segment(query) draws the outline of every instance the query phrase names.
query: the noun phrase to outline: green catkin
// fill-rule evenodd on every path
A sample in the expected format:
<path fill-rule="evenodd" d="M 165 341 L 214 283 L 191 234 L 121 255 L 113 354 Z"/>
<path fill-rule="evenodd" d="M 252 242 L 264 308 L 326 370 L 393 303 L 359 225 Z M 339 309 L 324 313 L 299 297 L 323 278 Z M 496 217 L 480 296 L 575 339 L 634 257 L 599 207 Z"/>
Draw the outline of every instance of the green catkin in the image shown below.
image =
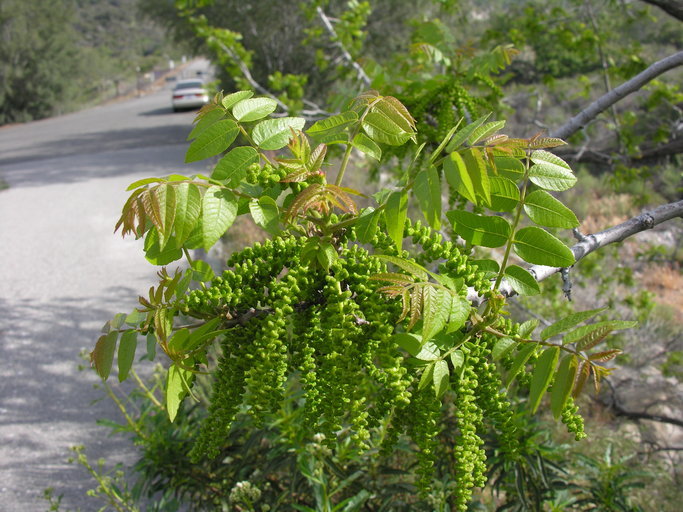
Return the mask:
<path fill-rule="evenodd" d="M 582 416 L 578 412 L 579 408 L 575 403 L 572 397 L 569 398 L 562 412 L 561 419 L 569 432 L 575 434 L 575 440 L 579 441 L 587 436 L 584 430 L 584 421 Z"/>

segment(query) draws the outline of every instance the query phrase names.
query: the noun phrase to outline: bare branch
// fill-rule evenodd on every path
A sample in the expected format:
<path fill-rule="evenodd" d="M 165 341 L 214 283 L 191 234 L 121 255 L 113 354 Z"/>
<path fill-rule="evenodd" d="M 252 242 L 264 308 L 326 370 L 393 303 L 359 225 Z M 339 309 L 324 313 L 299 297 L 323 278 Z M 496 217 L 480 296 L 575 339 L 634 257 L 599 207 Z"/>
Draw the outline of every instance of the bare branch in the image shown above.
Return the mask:
<path fill-rule="evenodd" d="M 646 84 L 658 76 L 667 71 L 683 64 L 683 50 L 656 62 L 640 73 L 631 79 L 605 94 L 598 99 L 558 129 L 552 132 L 551 136 L 565 139 L 577 132 L 601 113 L 628 95 L 640 89 Z"/>
<path fill-rule="evenodd" d="M 571 250 L 577 262 L 589 254 L 609 244 L 620 242 L 640 232 L 651 229 L 660 224 L 677 217 L 683 218 L 683 200 L 659 206 L 651 211 L 643 213 L 622 223 L 597 233 L 581 237 L 581 241 L 574 245 Z M 560 267 L 554 267 L 535 265 L 527 269 L 535 277 L 537 281 L 541 281 L 562 270 Z M 504 279 L 499 289 L 501 294 L 508 297 L 517 295 L 509 284 Z M 471 288 L 468 292 L 468 300 L 475 304 L 481 303 L 483 299 Z"/>
<path fill-rule="evenodd" d="M 329 18 L 319 5 L 316 10 L 327 31 L 330 33 L 332 39 L 340 50 L 344 59 L 356 70 L 359 79 L 368 89 L 371 85 L 371 80 L 360 65 L 355 61 L 351 55 L 343 45 L 339 39 L 333 26 Z"/>
<path fill-rule="evenodd" d="M 641 0 L 645 3 L 651 4 L 656 6 L 660 8 L 670 15 L 678 19 L 679 20 L 683 21 L 683 1 L 679 0 Z"/>

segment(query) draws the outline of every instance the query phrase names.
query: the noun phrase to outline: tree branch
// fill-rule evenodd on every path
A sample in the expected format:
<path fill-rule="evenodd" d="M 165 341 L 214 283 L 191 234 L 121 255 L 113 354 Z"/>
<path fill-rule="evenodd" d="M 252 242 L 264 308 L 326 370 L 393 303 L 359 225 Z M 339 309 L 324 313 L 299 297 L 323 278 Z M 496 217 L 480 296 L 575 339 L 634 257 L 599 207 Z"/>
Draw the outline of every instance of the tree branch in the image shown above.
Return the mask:
<path fill-rule="evenodd" d="M 665 12 L 683 22 L 683 1 L 679 0 L 641 0 L 645 3 L 653 5 L 658 7 L 665 11 Z"/>
<path fill-rule="evenodd" d="M 316 6 L 316 10 L 322 22 L 326 29 L 330 34 L 332 39 L 341 52 L 344 59 L 356 70 L 359 79 L 368 89 L 371 85 L 371 80 L 360 65 L 355 61 L 351 55 L 343 45 L 339 39 L 333 25 L 328 17 L 320 6 Z"/>
<path fill-rule="evenodd" d="M 581 129 L 587 124 L 601 113 L 628 95 L 640 89 L 646 84 L 661 74 L 667 71 L 683 64 L 683 50 L 656 62 L 634 77 L 599 98 L 578 114 L 558 129 L 551 133 L 550 137 L 557 137 L 562 139 L 566 139 Z"/>
<path fill-rule="evenodd" d="M 571 248 L 577 262 L 589 254 L 607 245 L 619 242 L 640 232 L 651 229 L 660 224 L 677 217 L 683 218 L 683 200 L 662 205 L 649 212 L 645 212 L 622 223 L 597 233 L 585 236 L 579 234 L 581 240 Z M 535 265 L 527 269 L 535 277 L 537 281 L 541 281 L 562 270 L 560 267 L 554 267 Z M 509 283 L 504 280 L 499 289 L 501 294 L 508 297 L 516 295 Z M 471 288 L 468 293 L 468 300 L 475 304 L 481 303 L 483 299 Z"/>

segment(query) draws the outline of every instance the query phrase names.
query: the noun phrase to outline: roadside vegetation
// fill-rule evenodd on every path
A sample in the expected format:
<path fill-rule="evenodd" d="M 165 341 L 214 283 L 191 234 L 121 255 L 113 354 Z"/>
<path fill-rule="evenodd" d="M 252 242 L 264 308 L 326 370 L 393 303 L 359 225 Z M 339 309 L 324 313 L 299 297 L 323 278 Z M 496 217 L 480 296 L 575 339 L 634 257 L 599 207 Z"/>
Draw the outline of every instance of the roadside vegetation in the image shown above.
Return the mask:
<path fill-rule="evenodd" d="M 73 460 L 87 468 L 97 482 L 92 494 L 113 510 L 360 511 L 552 510 L 677 511 L 683 498 L 680 459 L 683 448 L 683 177 L 680 154 L 683 149 L 683 10 L 679 2 L 553 0 L 549 2 L 392 1 L 303 2 L 285 10 L 276 2 L 200 1 L 139 0 L 140 9 L 179 43 L 211 58 L 223 81 L 215 100 L 200 112 L 188 143 L 187 162 L 207 159 L 206 176 L 155 177 L 132 184 L 117 229 L 145 241 L 145 256 L 153 264 L 168 268 L 137 310 L 108 321 L 89 358 L 104 380 L 102 392 L 119 406 L 123 419 L 104 422 L 139 448 L 139 459 L 132 468 L 91 465 L 85 447 L 75 447 Z M 197 248 L 229 263 L 213 268 L 195 257 Z M 118 370 L 119 380 L 133 380 L 134 390 L 124 394 L 111 376 Z M 60 510 L 59 489 L 46 493 L 53 510 Z M 174 274 L 175 261 L 185 258 L 187 270 Z M 605 242 L 610 227 L 624 236 Z M 598 98 L 604 108 L 590 110 Z"/>
<path fill-rule="evenodd" d="M 176 46 L 169 44 L 168 39 L 158 25 L 138 13 L 137 0 L 1 0 L 0 5 L 0 117 L 0 124 L 17 123 L 58 115 L 135 90 L 137 80 L 143 80 L 144 75 L 154 69 L 168 67 L 168 59 L 179 58 L 180 52 Z"/>

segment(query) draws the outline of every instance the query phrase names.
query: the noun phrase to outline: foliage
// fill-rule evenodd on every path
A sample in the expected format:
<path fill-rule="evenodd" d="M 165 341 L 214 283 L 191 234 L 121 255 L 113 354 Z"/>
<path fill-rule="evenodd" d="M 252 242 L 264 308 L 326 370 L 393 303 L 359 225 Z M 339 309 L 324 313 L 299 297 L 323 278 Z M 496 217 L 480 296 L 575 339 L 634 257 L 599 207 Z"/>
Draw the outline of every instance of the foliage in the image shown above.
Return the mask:
<path fill-rule="evenodd" d="M 304 118 L 272 116 L 277 101 L 242 91 L 219 96 L 199 112 L 186 156 L 188 163 L 222 154 L 210 176 L 151 178 L 134 182 L 116 229 L 145 240 L 144 249 L 149 262 L 162 266 L 186 256 L 190 268 L 171 274 L 162 267 L 159 284 L 140 300 L 142 308 L 108 322 L 90 357 L 100 376 L 108 378 L 118 346 L 118 377 L 123 381 L 131 370 L 139 335 L 146 336 L 148 355 L 159 346 L 172 362 L 166 376 L 165 405 L 171 422 L 183 415 L 183 400 L 191 396 L 197 375 L 211 370 L 213 389 L 209 409 L 189 455 L 192 464 L 217 457 L 233 424 L 245 413 L 256 426 L 265 425 L 285 402 L 289 385 L 300 391 L 299 441 L 316 439 L 339 456 L 340 445 L 363 456 L 381 451 L 390 455 L 405 433 L 416 447 L 418 486 L 428 493 L 438 459 L 437 440 L 443 415 L 453 418 L 453 450 L 446 473 L 455 484 L 446 492 L 458 510 L 466 510 L 473 489 L 487 482 L 483 435 L 489 427 L 496 431 L 508 461 L 520 460 L 520 442 L 506 388 L 514 383 L 528 394 L 527 411 L 535 413 L 548 389 L 553 414 L 581 439 L 584 426 L 569 395 L 577 396 L 591 377 L 596 388 L 609 370 L 601 364 L 617 356 L 619 349 L 594 350 L 612 331 L 633 327 L 633 322 L 605 321 L 582 325 L 601 310 L 573 313 L 533 336 L 537 322 L 516 325 L 506 318 L 505 298 L 499 291 L 504 278 L 521 295 L 539 293 L 534 277 L 509 259 L 513 251 L 527 263 L 564 267 L 574 263 L 573 253 L 548 229 L 576 227 L 576 216 L 546 191 L 565 191 L 577 181 L 567 163 L 547 150 L 565 143 L 549 137 L 517 139 L 498 133 L 505 123 L 482 118 L 469 124 L 459 122 L 424 160 L 429 164 L 405 169 L 396 188 L 381 190 L 373 196 L 376 206 L 359 209 L 354 198 L 360 193 L 343 186 L 350 155 L 354 149 L 381 160 L 384 146 L 395 147 L 417 139 L 415 121 L 400 100 L 371 91 L 361 94 L 341 113 L 315 123 L 304 132 Z M 239 215 L 248 215 L 272 237 L 230 256 L 227 270 L 217 277 L 205 263 L 190 258 L 189 249 L 210 249 Z M 327 148 L 336 144 L 346 148 L 334 183 L 327 181 Z M 503 249 L 502 260 L 475 261 L 468 256 L 475 246 Z M 477 213 L 442 202 L 443 189 L 475 206 Z M 446 221 L 465 244 L 459 246 L 435 232 Z M 303 472 L 328 496 L 325 482 L 313 465 Z M 220 354 L 215 369 L 209 358 L 214 338 L 220 341 Z M 427 224 L 408 218 L 414 201 Z M 480 309 L 471 306 L 471 292 L 486 300 Z M 265 152 L 286 148 L 288 154 L 274 158 Z M 416 252 L 403 249 L 408 237 Z M 533 225 L 522 225 L 525 212 Z"/>

